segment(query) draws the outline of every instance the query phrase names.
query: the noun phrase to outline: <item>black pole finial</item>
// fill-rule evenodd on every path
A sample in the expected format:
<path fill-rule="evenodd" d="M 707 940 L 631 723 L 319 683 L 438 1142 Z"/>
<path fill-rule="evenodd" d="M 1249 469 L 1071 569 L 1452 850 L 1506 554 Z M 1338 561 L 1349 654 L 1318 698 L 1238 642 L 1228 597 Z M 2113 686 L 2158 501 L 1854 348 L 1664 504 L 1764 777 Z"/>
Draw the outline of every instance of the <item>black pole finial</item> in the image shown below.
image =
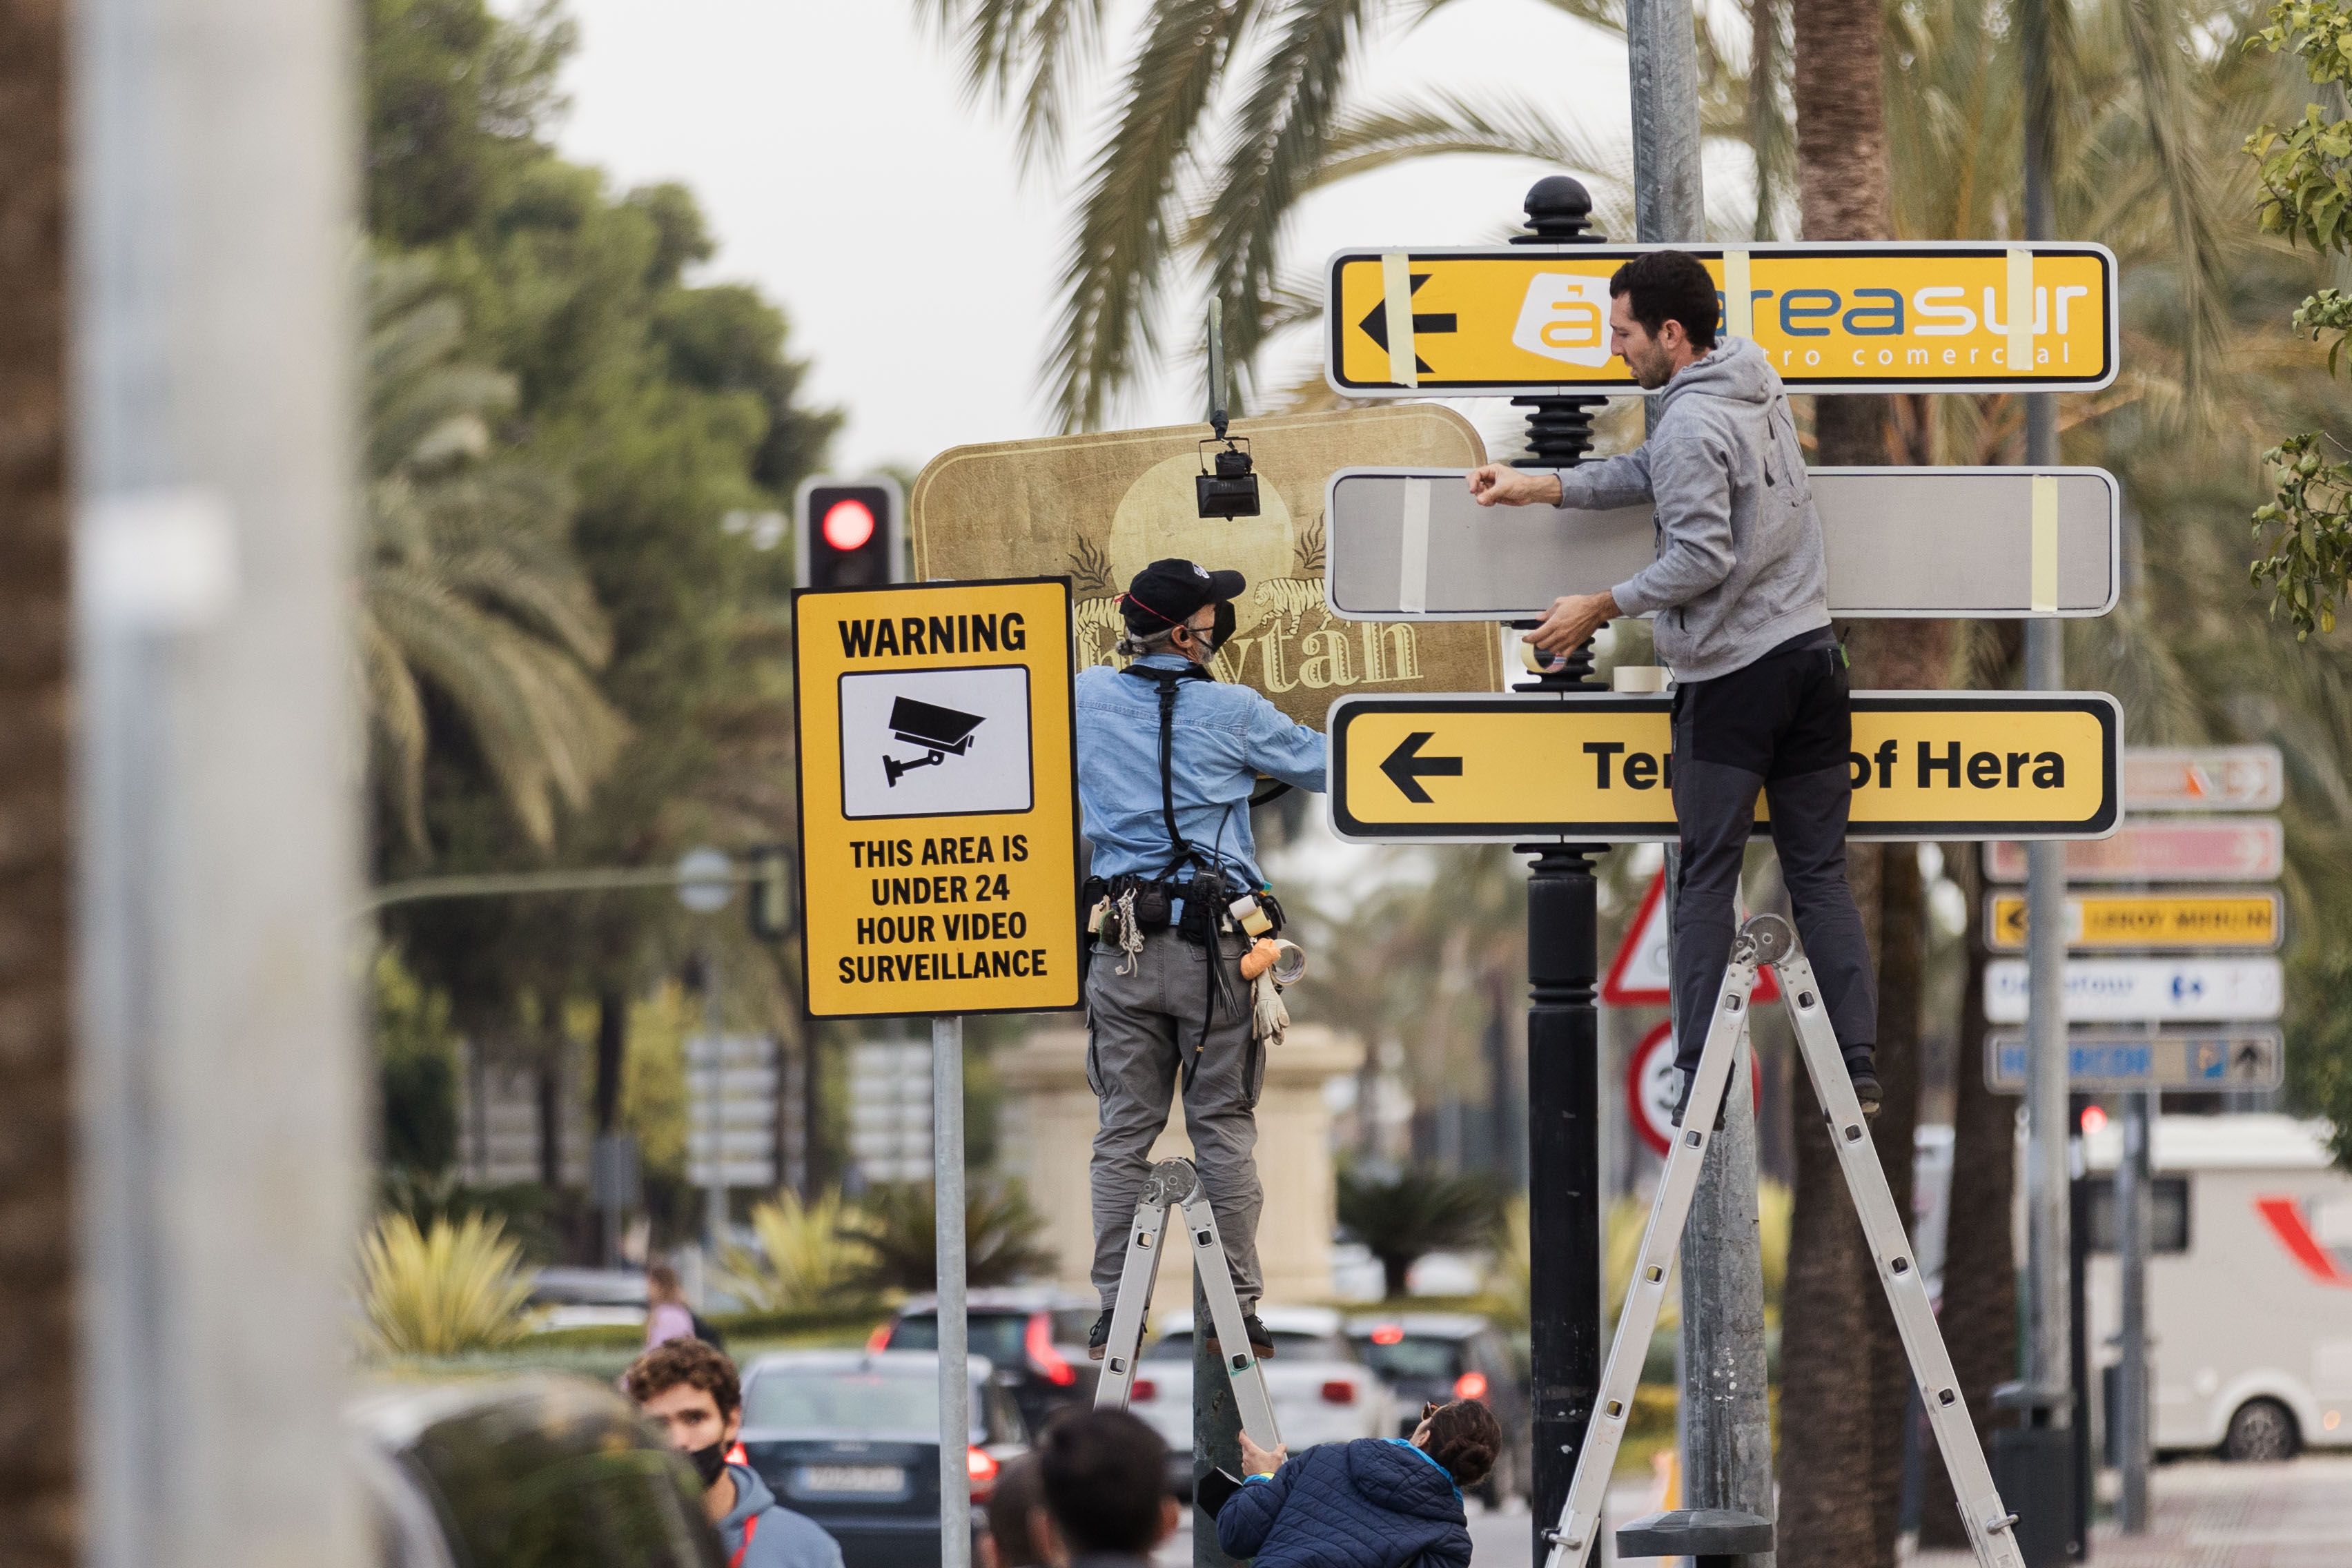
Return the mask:
<path fill-rule="evenodd" d="M 1586 187 L 1579 181 L 1568 175 L 1549 175 L 1537 182 L 1528 191 L 1524 203 L 1529 234 L 1515 237 L 1514 243 L 1558 243 L 1573 241 L 1586 235 L 1591 228 L 1591 198 Z"/>

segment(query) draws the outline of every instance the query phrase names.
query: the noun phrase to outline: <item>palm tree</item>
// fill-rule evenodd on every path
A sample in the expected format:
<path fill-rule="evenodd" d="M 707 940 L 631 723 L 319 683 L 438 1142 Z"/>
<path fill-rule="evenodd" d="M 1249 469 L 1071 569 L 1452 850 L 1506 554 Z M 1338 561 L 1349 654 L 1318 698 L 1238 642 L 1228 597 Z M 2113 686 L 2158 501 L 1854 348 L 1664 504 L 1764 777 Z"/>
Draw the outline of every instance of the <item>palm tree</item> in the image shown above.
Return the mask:
<path fill-rule="evenodd" d="M 1342 1170 L 1338 1182 L 1337 1212 L 1340 1228 L 1377 1257 L 1382 1268 L 1385 1300 L 1404 1298 L 1411 1267 L 1423 1256 L 1444 1248 L 1482 1245 L 1493 1241 L 1503 1216 L 1504 1196 L 1497 1184 L 1482 1175 L 1453 1175 L 1417 1165 L 1386 1176 L 1351 1170 Z"/>
<path fill-rule="evenodd" d="M 0 861 L 0 1015 L 9 1018 L 10 1045 L 0 1056 L 0 1103 L 7 1107 L 9 1220 L 0 1257 L 0 1354 L 17 1408 L 62 1413 L 62 1422 L 12 1422 L 0 1443 L 0 1536 L 30 1568 L 62 1568 L 80 1558 L 81 1536 L 75 1443 L 77 1290 L 73 1071 L 68 743 L 72 695 L 67 659 L 73 622 L 68 578 L 68 297 L 67 12 L 61 5 L 12 6 L 0 22 L 0 403 L 9 431 L 0 451 L 0 834 L 10 847 Z"/>
<path fill-rule="evenodd" d="M 568 551 L 572 499 L 562 482 L 500 451 L 491 423 L 514 402 L 511 378 L 464 360 L 464 324 L 457 304 L 437 293 L 428 262 L 393 258 L 371 268 L 368 351 L 367 543 L 361 567 L 361 652 L 368 694 L 374 788 L 412 852 L 428 853 L 424 816 L 425 771 L 438 702 L 467 738 L 530 842 L 543 849 L 553 842 L 558 803 L 578 810 L 617 756 L 628 731 L 593 677 L 611 655 L 611 632 L 587 577 Z"/>

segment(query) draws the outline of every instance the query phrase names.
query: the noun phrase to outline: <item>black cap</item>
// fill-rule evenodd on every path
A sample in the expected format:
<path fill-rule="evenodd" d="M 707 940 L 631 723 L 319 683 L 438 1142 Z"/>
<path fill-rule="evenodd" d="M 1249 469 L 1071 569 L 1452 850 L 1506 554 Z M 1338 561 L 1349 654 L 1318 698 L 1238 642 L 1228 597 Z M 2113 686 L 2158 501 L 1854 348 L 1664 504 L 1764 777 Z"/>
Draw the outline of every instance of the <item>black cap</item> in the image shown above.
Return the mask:
<path fill-rule="evenodd" d="M 1171 558 L 1153 562 L 1135 576 L 1121 602 L 1123 616 L 1130 630 L 1143 636 L 1185 623 L 1204 605 L 1236 599 L 1247 587 L 1244 575 L 1236 571 L 1211 571 L 1184 559 Z"/>

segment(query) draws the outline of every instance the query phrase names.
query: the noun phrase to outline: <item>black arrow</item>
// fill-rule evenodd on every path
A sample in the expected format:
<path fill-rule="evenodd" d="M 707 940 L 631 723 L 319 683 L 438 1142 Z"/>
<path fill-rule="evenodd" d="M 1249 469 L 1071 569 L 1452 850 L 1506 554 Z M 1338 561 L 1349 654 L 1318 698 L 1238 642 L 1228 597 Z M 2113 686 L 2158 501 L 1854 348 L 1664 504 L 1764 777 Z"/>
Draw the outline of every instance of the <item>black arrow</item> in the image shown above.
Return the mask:
<path fill-rule="evenodd" d="M 1454 333 L 1457 329 L 1457 317 L 1454 313 L 1425 314 L 1416 312 L 1412 318 L 1412 329 L 1416 341 L 1423 335 Z M 1359 325 L 1384 352 L 1389 346 L 1385 300 L 1375 306 Z M 1409 275 L 1411 292 L 1416 292 L 1432 274 Z M 1430 365 L 1416 353 L 1416 374 L 1433 374 Z"/>
<path fill-rule="evenodd" d="M 1433 804 L 1433 798 L 1418 781 L 1423 777 L 1463 776 L 1465 760 L 1460 757 L 1420 757 L 1420 748 L 1433 738 L 1433 732 L 1419 731 L 1409 734 L 1380 765 L 1382 772 L 1408 800 L 1417 804 Z"/>

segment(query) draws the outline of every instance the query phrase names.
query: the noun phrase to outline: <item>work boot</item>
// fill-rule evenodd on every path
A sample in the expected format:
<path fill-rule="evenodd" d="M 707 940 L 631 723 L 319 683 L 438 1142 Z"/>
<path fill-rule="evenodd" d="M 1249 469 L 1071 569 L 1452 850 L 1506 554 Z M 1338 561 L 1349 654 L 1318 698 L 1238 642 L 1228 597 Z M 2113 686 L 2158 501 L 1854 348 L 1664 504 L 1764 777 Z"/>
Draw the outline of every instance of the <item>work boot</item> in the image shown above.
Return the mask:
<path fill-rule="evenodd" d="M 1258 1360 L 1271 1359 L 1276 1353 L 1271 1335 L 1255 1311 L 1245 1311 L 1243 1316 L 1244 1335 L 1253 1354 Z M 1223 1354 L 1221 1341 L 1212 1321 L 1209 1330 L 1211 1346 L 1220 1355 Z"/>
<path fill-rule="evenodd" d="M 1696 1072 L 1682 1072 L 1681 1077 L 1681 1087 L 1670 1121 L 1672 1126 L 1679 1128 L 1683 1125 L 1685 1114 L 1695 1083 Z M 1718 1104 L 1714 1131 L 1724 1131 L 1728 1095 L 1725 1101 Z"/>
<path fill-rule="evenodd" d="M 1105 1358 L 1114 1317 L 1115 1308 L 1106 1308 L 1088 1332 L 1087 1353 L 1091 1361 L 1101 1361 Z M 1148 1313 L 1143 1322 L 1139 1325 L 1139 1342 L 1148 1335 Z"/>
<path fill-rule="evenodd" d="M 1880 1110 L 1883 1100 L 1883 1089 L 1874 1071 L 1874 1047 L 1864 1046 L 1846 1048 L 1843 1054 L 1861 1109 L 1866 1119 L 1874 1117 Z"/>

